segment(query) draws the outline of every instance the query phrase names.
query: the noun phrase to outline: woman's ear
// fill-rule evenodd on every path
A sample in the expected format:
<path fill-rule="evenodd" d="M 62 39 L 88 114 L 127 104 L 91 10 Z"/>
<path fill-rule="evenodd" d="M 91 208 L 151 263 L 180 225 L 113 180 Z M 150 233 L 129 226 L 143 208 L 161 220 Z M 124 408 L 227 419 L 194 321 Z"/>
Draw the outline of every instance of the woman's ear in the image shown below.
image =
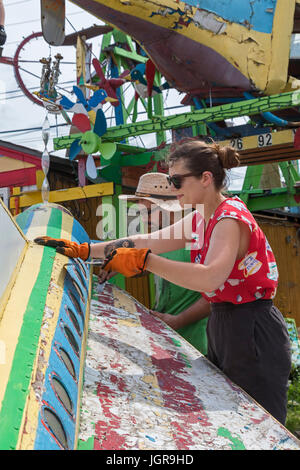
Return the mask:
<path fill-rule="evenodd" d="M 213 179 L 213 176 L 211 172 L 209 171 L 204 171 L 201 176 L 201 180 L 204 185 L 207 186 L 212 183 Z"/>

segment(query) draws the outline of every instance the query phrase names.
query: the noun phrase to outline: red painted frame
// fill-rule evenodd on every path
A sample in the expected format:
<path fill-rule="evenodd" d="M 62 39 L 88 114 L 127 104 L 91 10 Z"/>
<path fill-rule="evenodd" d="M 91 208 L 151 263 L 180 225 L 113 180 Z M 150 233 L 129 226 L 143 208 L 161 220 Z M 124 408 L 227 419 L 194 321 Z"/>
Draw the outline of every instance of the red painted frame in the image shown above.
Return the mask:
<path fill-rule="evenodd" d="M 0 173 L 0 187 L 28 186 L 36 184 L 36 171 L 42 169 L 41 162 L 41 158 L 25 152 L 13 149 L 0 145 L 0 155 L 33 164 L 34 167 L 15 170 L 7 171 Z M 1 162 L 1 156 L 0 158 L 0 164 Z"/>

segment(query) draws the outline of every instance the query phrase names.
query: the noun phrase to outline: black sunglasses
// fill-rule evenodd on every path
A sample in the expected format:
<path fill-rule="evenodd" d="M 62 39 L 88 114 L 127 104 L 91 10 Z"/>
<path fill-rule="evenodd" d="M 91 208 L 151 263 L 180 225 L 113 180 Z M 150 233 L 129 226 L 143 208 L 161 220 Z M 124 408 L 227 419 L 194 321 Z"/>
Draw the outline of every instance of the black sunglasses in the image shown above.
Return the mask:
<path fill-rule="evenodd" d="M 194 176 L 195 176 L 194 173 L 186 173 L 188 174 L 179 175 L 181 174 L 176 174 L 172 176 L 167 176 L 167 180 L 170 186 L 172 183 L 173 185 L 176 189 L 180 189 L 181 188 L 183 179 L 187 177 Z"/>

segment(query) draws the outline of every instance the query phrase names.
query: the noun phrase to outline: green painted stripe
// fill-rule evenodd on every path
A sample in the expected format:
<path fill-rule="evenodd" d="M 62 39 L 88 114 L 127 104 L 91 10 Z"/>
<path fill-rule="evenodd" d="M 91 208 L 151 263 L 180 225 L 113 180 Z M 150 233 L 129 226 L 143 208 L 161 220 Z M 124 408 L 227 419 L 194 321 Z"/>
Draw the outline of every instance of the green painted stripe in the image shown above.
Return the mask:
<path fill-rule="evenodd" d="M 34 363 L 36 356 L 47 293 L 52 271 L 53 264 L 55 256 L 53 248 L 44 248 L 43 256 L 41 261 L 40 270 L 28 302 L 25 312 L 22 326 L 18 340 L 9 378 L 0 413 L 0 449 L 3 450 L 15 449 L 17 444 L 25 405 L 29 390 L 30 381 Z M 56 238 L 60 237 L 61 233 L 62 217 L 62 211 L 52 209 L 47 228 L 47 235 Z"/>
<path fill-rule="evenodd" d="M 94 450 L 94 437 L 89 437 L 87 441 L 79 440 L 78 441 L 78 445 L 77 449 L 80 450 L 85 450 L 83 451 L 90 450 Z"/>

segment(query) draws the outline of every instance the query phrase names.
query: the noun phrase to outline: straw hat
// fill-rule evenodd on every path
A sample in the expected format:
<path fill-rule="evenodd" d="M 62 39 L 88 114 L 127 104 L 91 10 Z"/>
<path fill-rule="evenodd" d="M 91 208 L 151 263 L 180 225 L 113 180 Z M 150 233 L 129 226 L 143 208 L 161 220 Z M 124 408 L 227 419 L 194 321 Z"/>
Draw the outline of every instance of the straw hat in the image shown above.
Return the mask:
<path fill-rule="evenodd" d="M 136 191 L 134 195 L 120 195 L 119 198 L 121 200 L 129 200 L 131 201 L 143 199 L 147 200 L 159 206 L 164 210 L 172 212 L 182 211 L 183 209 L 180 205 L 176 197 L 172 193 L 167 179 L 167 175 L 163 173 L 155 173 L 150 172 L 145 174 L 140 177 L 138 185 Z"/>

